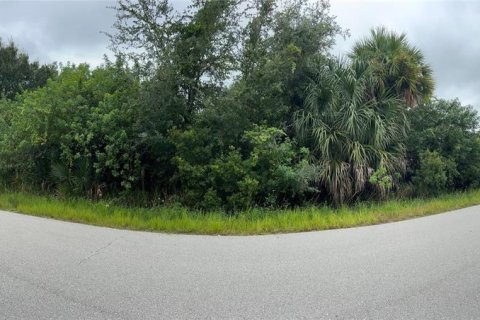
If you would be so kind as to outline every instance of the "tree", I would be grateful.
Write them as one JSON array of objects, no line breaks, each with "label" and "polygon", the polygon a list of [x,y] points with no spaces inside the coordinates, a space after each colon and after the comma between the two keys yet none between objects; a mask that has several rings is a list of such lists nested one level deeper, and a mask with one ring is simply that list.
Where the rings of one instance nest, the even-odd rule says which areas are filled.
[{"label": "tree", "polygon": [[316,1],[296,0],[283,2],[275,1],[256,1],[257,8],[255,13],[243,31],[244,40],[241,51],[241,73],[235,87],[239,101],[243,106],[246,113],[253,123],[266,123],[267,125],[281,128],[292,136],[292,125],[293,113],[303,107],[306,89],[317,69],[323,66],[328,55],[328,51],[333,45],[336,36],[345,34],[329,11],[329,3],[325,1]]},{"label": "tree", "polygon": [[314,83],[309,87],[305,110],[297,112],[295,122],[298,133],[311,150],[319,169],[318,176],[321,186],[327,190],[336,206],[351,200],[365,189],[370,176],[377,169],[384,168],[387,174],[393,177],[396,173],[404,171],[404,150],[403,139],[406,133],[407,123],[403,107],[397,98],[386,95],[372,98],[368,95],[374,80],[373,71],[368,65],[360,61],[355,61],[351,64],[343,62],[332,61],[330,65],[320,69]]},{"label": "tree", "polygon": [[448,188],[464,189],[470,187],[476,187],[480,185],[480,136],[478,132],[480,125],[480,118],[477,112],[470,106],[463,106],[458,99],[451,100],[436,99],[428,103],[408,111],[408,115],[411,126],[408,137],[407,146],[409,169],[409,177],[414,176],[421,166],[421,154],[429,150],[436,153],[454,166],[448,172]]},{"label": "tree", "polygon": [[411,107],[429,100],[432,95],[434,88],[434,82],[432,76],[432,70],[424,61],[424,57],[421,51],[408,42],[405,34],[400,34],[390,31],[383,27],[379,27],[371,30],[370,37],[356,43],[350,56],[353,59],[367,62],[371,66],[375,81],[375,91],[381,94],[391,90],[400,98],[404,100],[407,106]]},{"label": "tree", "polygon": [[48,79],[54,77],[57,73],[55,64],[40,66],[38,62],[31,63],[27,54],[20,52],[13,42],[5,44],[0,40],[0,97],[3,96],[9,99],[15,98],[15,95],[25,90],[32,89],[45,85]]},{"label": "tree", "polygon": [[177,84],[179,92],[184,95],[189,112],[192,113],[201,108],[200,100],[211,92],[215,92],[218,88],[236,67],[236,59],[235,52],[239,27],[239,4],[243,1],[231,0],[213,0],[209,1],[195,0],[184,12],[174,11],[168,0],[141,0],[137,1],[121,0],[116,7],[117,19],[115,26],[117,32],[110,36],[113,48],[120,52],[127,51],[128,56],[141,63],[152,73],[158,75],[160,71],[167,70],[161,74],[165,77],[172,77]]},{"label": "tree", "polygon": [[233,87],[233,93],[253,123],[263,122],[273,126],[287,126],[291,124],[292,112],[303,103],[303,93],[310,72],[319,65],[313,62],[326,55],[334,42],[335,37],[343,32],[329,12],[328,1],[311,2],[307,0],[284,1],[272,0],[195,0],[184,12],[174,11],[168,0],[121,0],[116,8],[117,12],[116,33],[111,38],[113,47],[120,51],[126,50],[128,55],[152,70],[157,78],[161,73],[163,81],[171,81],[177,84],[177,90],[186,100],[188,124],[192,121],[193,114],[204,109],[206,100],[222,96],[228,89],[225,83],[228,79]]}]

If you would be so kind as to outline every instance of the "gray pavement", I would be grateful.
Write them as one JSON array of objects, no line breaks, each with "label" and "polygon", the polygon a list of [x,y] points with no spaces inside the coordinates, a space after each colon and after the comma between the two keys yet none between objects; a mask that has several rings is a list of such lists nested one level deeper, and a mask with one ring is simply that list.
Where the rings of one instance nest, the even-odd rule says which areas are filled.
[{"label": "gray pavement", "polygon": [[480,319],[480,206],[443,214],[389,224],[340,230],[278,235],[240,237],[172,235],[109,229],[51,220],[0,211],[0,319],[318,319]]}]

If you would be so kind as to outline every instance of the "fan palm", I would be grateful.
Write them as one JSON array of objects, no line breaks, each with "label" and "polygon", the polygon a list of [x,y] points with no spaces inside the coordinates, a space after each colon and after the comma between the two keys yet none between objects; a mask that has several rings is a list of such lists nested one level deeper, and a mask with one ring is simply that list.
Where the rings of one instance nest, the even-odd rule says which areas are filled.
[{"label": "fan palm", "polygon": [[298,133],[310,147],[320,168],[318,175],[319,181],[332,197],[334,204],[339,205],[350,200],[365,189],[369,177],[374,170],[384,167],[389,174],[402,171],[404,167],[404,146],[401,141],[405,134],[407,124],[404,106],[395,96],[381,95],[371,98],[371,88],[376,85],[372,70],[366,62],[354,61],[351,65],[341,61],[332,63],[327,67],[319,71],[315,81],[309,86],[305,108],[295,114],[295,124]]},{"label": "fan palm", "polygon": [[424,57],[421,51],[408,42],[405,34],[399,34],[388,31],[384,26],[371,30],[371,34],[369,38],[359,41],[354,46],[353,51],[350,55],[351,59],[367,62],[371,67],[377,83],[376,91],[381,94],[387,91],[392,91],[405,102],[408,107],[412,107],[429,99],[433,93],[434,85],[431,68],[424,61]]}]

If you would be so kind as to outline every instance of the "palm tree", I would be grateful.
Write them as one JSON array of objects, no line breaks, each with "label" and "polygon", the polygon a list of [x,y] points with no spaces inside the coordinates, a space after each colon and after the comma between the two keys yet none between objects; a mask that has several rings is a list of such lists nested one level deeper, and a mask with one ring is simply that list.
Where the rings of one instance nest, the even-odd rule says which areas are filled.
[{"label": "palm tree", "polygon": [[358,60],[367,62],[371,67],[377,83],[376,92],[381,94],[391,90],[406,103],[407,107],[412,107],[429,99],[433,93],[434,85],[431,68],[424,61],[424,57],[421,51],[408,42],[405,34],[399,34],[388,31],[385,27],[380,27],[372,30],[369,38],[359,41],[354,45],[353,52],[349,55],[352,60]]},{"label": "palm tree", "polygon": [[311,149],[319,168],[318,180],[331,196],[335,205],[339,205],[352,199],[365,189],[368,180],[373,171],[383,167],[390,174],[403,171],[405,164],[404,158],[405,150],[402,140],[406,133],[407,122],[402,102],[394,96],[383,94],[372,99],[370,95],[371,89],[376,85],[371,66],[361,61],[354,61],[350,64],[340,61],[333,61],[329,66],[320,70],[315,80],[309,87],[305,108],[295,114],[295,123],[298,134]]}]

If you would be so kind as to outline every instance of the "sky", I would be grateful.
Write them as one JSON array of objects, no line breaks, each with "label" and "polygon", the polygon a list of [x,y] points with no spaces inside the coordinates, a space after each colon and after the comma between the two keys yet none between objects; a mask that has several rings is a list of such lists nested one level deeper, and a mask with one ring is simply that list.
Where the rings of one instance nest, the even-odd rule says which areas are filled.
[{"label": "sky", "polygon": [[[337,43],[333,50],[334,55],[341,56],[348,53],[354,42],[367,36],[371,28],[382,25],[398,32],[405,32],[409,41],[424,53],[426,62],[431,65],[436,83],[436,97],[451,99],[458,97],[463,104],[470,104],[480,110],[480,1],[388,0],[331,0],[331,12],[342,27],[350,30],[350,38],[337,38]],[[107,36],[103,32],[109,32],[115,20],[115,11],[107,7],[115,5],[115,1],[106,0],[100,1],[85,0],[45,1],[0,0],[0,37],[5,41],[12,40],[33,59],[45,63],[56,61],[64,63],[68,61],[76,63],[85,62],[95,66],[102,63],[104,54],[109,53]],[[184,6],[186,0],[170,0],[174,6]]]}]

